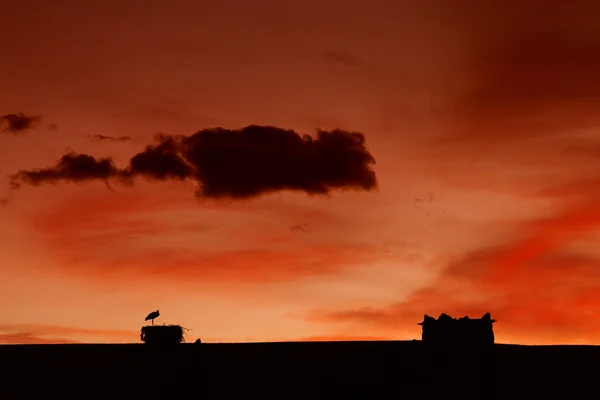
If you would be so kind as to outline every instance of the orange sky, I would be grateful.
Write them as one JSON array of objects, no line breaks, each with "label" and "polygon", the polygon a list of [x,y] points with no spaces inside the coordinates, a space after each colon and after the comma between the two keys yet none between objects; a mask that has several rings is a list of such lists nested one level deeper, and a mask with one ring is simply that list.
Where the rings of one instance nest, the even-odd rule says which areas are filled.
[{"label": "orange sky", "polygon": [[[6,177],[18,171],[52,166],[68,150],[114,159],[121,168],[158,133],[189,135],[204,128],[271,125],[313,135],[317,128],[363,132],[375,163],[378,186],[376,191],[332,191],[330,197],[283,191],[240,201],[197,198],[192,183],[138,181],[130,187],[99,182],[23,186],[0,211],[0,343],[95,342],[136,342],[145,314],[159,308],[162,322],[180,324],[205,341],[323,340],[329,338],[419,338],[423,313],[479,316],[489,311],[496,320],[496,341],[528,344],[600,343],[600,249],[600,143],[598,107],[600,100],[600,2],[589,0],[572,1],[506,0],[499,8],[478,0],[315,1],[230,1],[206,3],[188,0],[157,1],[45,2],[32,0],[3,5],[0,43],[5,59],[0,65],[0,115],[20,113],[42,117],[29,130],[0,132],[0,170]],[[128,140],[94,140],[93,135],[132,138]]]}]

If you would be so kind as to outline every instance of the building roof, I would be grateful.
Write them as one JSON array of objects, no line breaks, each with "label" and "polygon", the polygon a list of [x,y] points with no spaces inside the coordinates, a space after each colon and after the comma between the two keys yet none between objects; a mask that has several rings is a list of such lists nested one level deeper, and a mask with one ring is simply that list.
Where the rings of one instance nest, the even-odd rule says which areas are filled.
[{"label": "building roof", "polygon": [[457,319],[451,317],[447,314],[443,313],[439,316],[437,320],[433,317],[426,314],[424,316],[424,320],[417,324],[422,326],[426,324],[431,323],[443,321],[451,321],[455,322],[460,321],[488,321],[493,324],[496,320],[491,319],[491,315],[489,312],[485,314],[480,318],[471,318],[467,316],[462,317]]}]

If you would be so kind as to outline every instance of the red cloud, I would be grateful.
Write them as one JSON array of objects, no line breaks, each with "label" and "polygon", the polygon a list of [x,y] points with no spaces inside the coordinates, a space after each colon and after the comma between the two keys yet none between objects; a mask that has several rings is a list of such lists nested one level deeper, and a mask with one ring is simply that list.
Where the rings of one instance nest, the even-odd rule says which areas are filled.
[{"label": "red cloud", "polygon": [[348,335],[341,334],[337,335],[320,335],[303,337],[295,339],[292,341],[309,342],[320,342],[343,341],[374,341],[393,340],[389,337],[379,336],[374,336]]},{"label": "red cloud", "polygon": [[0,343],[5,344],[60,344],[81,343],[75,340],[64,338],[55,338],[47,337],[45,338],[37,336],[35,334],[27,332],[19,332],[15,333],[0,333]]},{"label": "red cloud", "polygon": [[37,324],[0,324],[0,343],[9,344],[46,344],[77,343],[86,342],[85,338],[103,338],[110,341],[136,343],[140,337],[136,332],[132,332],[116,330],[94,329]]},{"label": "red cloud", "polygon": [[209,284],[219,282],[233,282],[244,283],[282,281],[318,275],[335,274],[355,265],[364,265],[380,258],[384,250],[367,246],[360,247],[328,246],[306,247],[288,250],[282,249],[271,250],[267,249],[212,251],[179,250],[175,249],[148,251],[126,257],[105,258],[98,261],[84,254],[73,253],[69,254],[63,253],[61,271],[72,276],[80,276],[98,282],[109,282],[115,284],[128,282],[132,279],[141,280],[170,280],[182,284],[189,282]]},{"label": "red cloud", "polygon": [[547,254],[559,249],[570,242],[588,233],[600,228],[600,209],[592,208],[596,205],[581,205],[576,209],[570,210],[563,214],[555,217],[536,221],[529,227],[525,226],[523,230],[530,231],[529,238],[514,244],[511,248],[499,255],[492,265],[491,280],[494,284],[503,279],[509,279],[529,262],[539,256]]},{"label": "red cloud", "polygon": [[[299,235],[290,229],[294,220],[309,223],[316,221],[325,225],[340,220],[335,214],[313,206],[304,207],[272,199],[259,200],[255,203],[221,204],[217,202],[197,202],[181,198],[176,194],[159,194],[148,192],[105,192],[98,194],[90,194],[64,199],[58,208],[46,210],[34,218],[40,241],[59,260],[58,267],[67,274],[116,284],[134,279],[172,279],[178,282],[196,281],[205,283],[219,281],[243,282],[278,281],[316,275],[335,273],[354,265],[366,264],[382,256],[386,252],[383,246],[319,243],[293,240]],[[216,218],[220,214],[225,218],[238,218],[237,215],[264,215],[277,221],[281,219],[281,226],[261,225],[261,218],[255,218],[257,226],[250,226],[244,221],[239,221],[239,228],[228,230],[220,229],[226,221]],[[199,218],[180,218],[186,211]]]},{"label": "red cloud", "polygon": [[600,314],[600,258],[567,250],[566,245],[600,227],[600,209],[571,210],[557,217],[536,221],[522,226],[518,236],[523,238],[503,247],[483,249],[464,256],[448,266],[431,286],[417,291],[404,300],[381,308],[368,308],[334,311],[318,310],[307,317],[311,321],[329,323],[333,322],[357,324],[379,330],[386,335],[410,331],[418,332],[417,324],[425,314],[438,315],[443,312],[456,316],[468,315],[479,316],[490,311],[496,320],[497,341],[516,341],[532,343],[586,343],[597,342],[600,337],[600,322],[594,316]]}]

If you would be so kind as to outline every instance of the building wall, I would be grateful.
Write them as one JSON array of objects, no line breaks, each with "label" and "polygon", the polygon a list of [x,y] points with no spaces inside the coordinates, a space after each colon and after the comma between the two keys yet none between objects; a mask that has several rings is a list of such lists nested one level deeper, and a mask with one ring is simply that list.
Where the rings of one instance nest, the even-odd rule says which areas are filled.
[{"label": "building wall", "polygon": [[485,318],[475,319],[466,318],[454,319],[444,314],[437,319],[426,316],[422,324],[422,339],[425,344],[479,346],[494,344],[495,340],[493,329],[493,321],[489,317]]}]

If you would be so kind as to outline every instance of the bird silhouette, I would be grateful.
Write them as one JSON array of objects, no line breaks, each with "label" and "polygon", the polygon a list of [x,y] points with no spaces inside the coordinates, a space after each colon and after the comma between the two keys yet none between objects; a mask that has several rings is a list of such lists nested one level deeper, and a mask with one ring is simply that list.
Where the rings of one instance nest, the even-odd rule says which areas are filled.
[{"label": "bird silhouette", "polygon": [[145,321],[150,320],[152,321],[152,325],[154,325],[154,319],[160,316],[159,310],[156,310],[147,315],[147,316],[145,319]]}]

